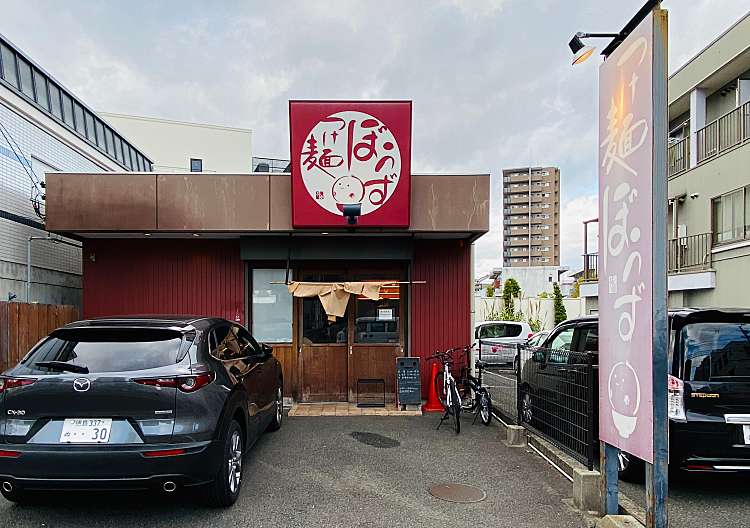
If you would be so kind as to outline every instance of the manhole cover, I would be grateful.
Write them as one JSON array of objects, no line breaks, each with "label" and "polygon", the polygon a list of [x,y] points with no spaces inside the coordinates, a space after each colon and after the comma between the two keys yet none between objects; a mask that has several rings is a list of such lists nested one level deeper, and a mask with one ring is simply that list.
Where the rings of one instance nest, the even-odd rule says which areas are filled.
[{"label": "manhole cover", "polygon": [[462,503],[473,503],[483,501],[486,497],[486,493],[478,487],[454,483],[447,483],[445,484],[438,484],[428,488],[429,493],[436,498],[451,502]]},{"label": "manhole cover", "polygon": [[359,442],[378,448],[391,448],[400,446],[400,442],[396,440],[376,433],[366,432],[352,432],[351,436]]}]

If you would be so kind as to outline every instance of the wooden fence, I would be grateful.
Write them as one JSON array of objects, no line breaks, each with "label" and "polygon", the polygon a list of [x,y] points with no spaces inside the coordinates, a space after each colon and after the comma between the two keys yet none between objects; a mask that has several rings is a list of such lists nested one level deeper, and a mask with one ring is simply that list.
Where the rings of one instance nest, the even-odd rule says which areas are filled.
[{"label": "wooden fence", "polygon": [[66,305],[32,304],[0,301],[0,373],[15,365],[37,342],[55,329],[79,318],[78,307]]}]

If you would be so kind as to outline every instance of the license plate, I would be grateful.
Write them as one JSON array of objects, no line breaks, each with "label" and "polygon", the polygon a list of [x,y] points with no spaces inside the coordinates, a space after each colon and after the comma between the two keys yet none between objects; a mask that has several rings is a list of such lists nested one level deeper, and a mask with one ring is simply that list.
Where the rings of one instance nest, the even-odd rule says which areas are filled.
[{"label": "license plate", "polygon": [[110,436],[112,419],[88,418],[65,419],[60,438],[60,443],[108,443]]}]

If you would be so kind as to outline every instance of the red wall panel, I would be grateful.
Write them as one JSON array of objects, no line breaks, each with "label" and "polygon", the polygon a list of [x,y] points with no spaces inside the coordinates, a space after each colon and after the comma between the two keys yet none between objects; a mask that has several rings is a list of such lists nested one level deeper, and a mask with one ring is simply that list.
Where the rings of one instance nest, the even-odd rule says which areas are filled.
[{"label": "red wall panel", "polygon": [[88,239],[84,242],[83,257],[83,317],[142,314],[174,314],[216,316],[244,323],[244,279],[243,262],[240,258],[239,240]]},{"label": "red wall panel", "polygon": [[[471,272],[471,253],[470,245],[463,241],[453,240],[424,240],[415,242],[415,247],[412,274],[412,281],[427,281],[423,285],[415,284],[412,288],[411,330],[412,334],[411,355],[424,358],[439,350],[471,344],[471,308],[470,304]],[[421,366],[423,396],[426,396],[430,375],[428,362],[422,361]]]}]

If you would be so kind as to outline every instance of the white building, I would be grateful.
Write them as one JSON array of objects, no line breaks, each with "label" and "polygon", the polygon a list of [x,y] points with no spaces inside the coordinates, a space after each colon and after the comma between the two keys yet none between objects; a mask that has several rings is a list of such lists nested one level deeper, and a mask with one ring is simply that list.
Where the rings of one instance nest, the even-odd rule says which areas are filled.
[{"label": "white building", "polygon": [[552,266],[537,266],[533,267],[503,267],[502,272],[502,281],[504,282],[511,278],[515,279],[519,284],[523,297],[535,297],[544,292],[552,295],[554,282],[561,283],[561,277],[568,271],[568,267]]},{"label": "white building", "polygon": [[143,147],[145,151],[154,162],[154,170],[168,172],[184,172],[245,173],[251,171],[252,163],[252,132],[248,129],[193,123],[162,119],[101,112],[101,115]]},{"label": "white building", "polygon": [[[81,251],[76,241],[50,242],[44,229],[44,187],[45,171],[151,171],[151,160],[41,67],[0,34],[0,299],[60,304],[81,304]],[[31,278],[30,293],[27,298],[27,246],[31,244]]]}]

